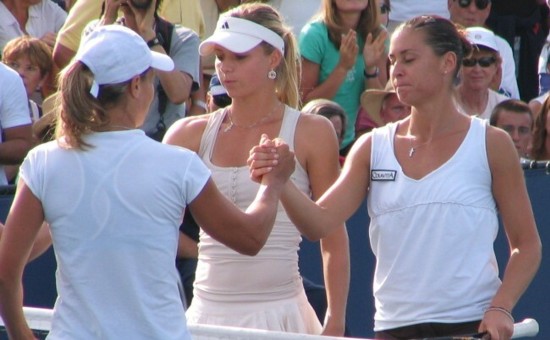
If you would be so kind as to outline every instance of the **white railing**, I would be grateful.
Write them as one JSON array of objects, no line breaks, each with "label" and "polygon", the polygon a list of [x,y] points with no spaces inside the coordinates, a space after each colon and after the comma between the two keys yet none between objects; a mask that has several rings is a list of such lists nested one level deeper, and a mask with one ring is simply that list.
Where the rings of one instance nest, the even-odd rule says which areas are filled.
[{"label": "white railing", "polygon": [[[361,338],[352,338],[332,337],[280,332],[233,327],[204,325],[189,325],[189,330],[194,338],[217,340],[221,339],[234,340],[333,340],[350,340],[354,339],[358,340]],[[48,331],[51,327],[51,319],[54,312],[50,309],[28,307],[24,307],[24,312],[30,328],[40,331]],[[513,338],[533,337],[537,335],[540,327],[535,319],[526,319],[521,322],[514,325],[514,333]],[[0,318],[0,325],[4,325]]]}]

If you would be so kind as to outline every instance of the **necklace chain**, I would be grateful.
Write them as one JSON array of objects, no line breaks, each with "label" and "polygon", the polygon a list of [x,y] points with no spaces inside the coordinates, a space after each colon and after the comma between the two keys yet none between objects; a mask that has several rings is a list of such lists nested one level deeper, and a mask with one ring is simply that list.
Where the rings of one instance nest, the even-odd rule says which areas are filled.
[{"label": "necklace chain", "polygon": [[243,129],[250,129],[262,124],[263,123],[269,119],[275,112],[279,106],[278,102],[269,113],[269,114],[263,117],[257,121],[251,124],[247,125],[243,125],[235,123],[232,118],[232,111],[228,110],[227,114],[229,121],[229,126],[224,129],[223,131],[224,133],[228,132],[234,127],[242,128]]}]

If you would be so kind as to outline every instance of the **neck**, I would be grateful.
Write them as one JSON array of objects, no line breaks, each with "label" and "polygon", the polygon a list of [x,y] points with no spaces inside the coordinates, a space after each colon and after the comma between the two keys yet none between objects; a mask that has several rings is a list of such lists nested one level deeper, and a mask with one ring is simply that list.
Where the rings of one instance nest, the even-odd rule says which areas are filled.
[{"label": "neck", "polygon": [[[360,19],[361,13],[359,12],[340,12],[338,15],[344,28],[348,30],[351,29],[356,30],[357,27]],[[348,32],[343,32],[346,33]]]},{"label": "neck", "polygon": [[22,30],[24,30],[28,17],[28,10],[30,6],[29,2],[18,0],[2,0],[2,1],[6,7],[17,20]]},{"label": "neck", "polygon": [[467,112],[469,114],[478,114],[482,113],[485,109],[488,101],[488,91],[482,91],[474,89],[467,88],[461,85],[458,89],[459,96],[459,100],[461,104]]},{"label": "neck", "polygon": [[456,108],[455,104],[450,99],[440,105],[436,101],[435,105],[432,101],[428,108],[422,108],[414,107],[411,109],[411,113],[405,133],[409,135],[412,135],[421,140],[431,140],[454,123],[457,118],[456,117],[461,115]]}]

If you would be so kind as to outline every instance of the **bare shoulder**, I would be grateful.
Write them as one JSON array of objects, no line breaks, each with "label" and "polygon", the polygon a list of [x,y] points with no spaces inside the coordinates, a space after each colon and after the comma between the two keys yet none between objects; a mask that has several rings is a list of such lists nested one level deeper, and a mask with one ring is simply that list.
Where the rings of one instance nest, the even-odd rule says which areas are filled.
[{"label": "bare shoulder", "polygon": [[501,129],[488,125],[486,135],[487,154],[492,173],[496,170],[509,168],[510,165],[519,165],[519,158],[518,156],[512,140],[508,133]]},{"label": "bare shoulder", "polygon": [[187,148],[194,151],[198,151],[203,133],[206,127],[208,121],[211,114],[205,114],[203,115],[191,116],[180,119],[170,126],[163,139],[163,143],[180,146]]},{"label": "bare shoulder", "polygon": [[311,156],[321,153],[338,153],[338,140],[332,123],[325,117],[320,115],[299,113],[301,114],[296,127],[295,140],[295,148],[297,156],[304,155],[304,151]]}]

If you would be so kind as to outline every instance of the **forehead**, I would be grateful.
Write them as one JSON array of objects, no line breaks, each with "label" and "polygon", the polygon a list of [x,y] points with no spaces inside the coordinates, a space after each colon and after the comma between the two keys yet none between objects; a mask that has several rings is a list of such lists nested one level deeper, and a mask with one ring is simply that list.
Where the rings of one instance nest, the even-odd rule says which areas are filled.
[{"label": "forehead", "polygon": [[502,125],[527,126],[531,126],[532,119],[530,115],[526,112],[520,113],[513,111],[506,110],[502,110],[499,114],[498,118],[497,125],[501,126]]},{"label": "forehead", "polygon": [[395,32],[391,37],[389,53],[394,56],[404,53],[408,51],[415,51],[419,52],[424,50],[428,47],[426,44],[424,37],[425,34],[419,30],[414,30],[410,28],[402,28],[404,29]]}]

